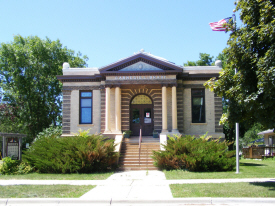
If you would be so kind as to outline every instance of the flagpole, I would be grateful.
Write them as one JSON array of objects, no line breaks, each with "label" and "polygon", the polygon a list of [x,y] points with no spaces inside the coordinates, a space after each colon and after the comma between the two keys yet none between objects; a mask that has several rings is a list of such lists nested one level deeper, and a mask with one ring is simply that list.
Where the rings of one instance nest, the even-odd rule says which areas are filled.
[{"label": "flagpole", "polygon": [[[239,124],[237,121],[235,125],[236,139],[236,174],[240,173],[239,172]],[[234,28],[233,32],[237,31],[236,30],[236,21],[235,10],[234,8],[232,16],[233,18],[233,22]],[[235,68],[235,74],[237,74],[238,70],[237,72],[237,68]]]}]

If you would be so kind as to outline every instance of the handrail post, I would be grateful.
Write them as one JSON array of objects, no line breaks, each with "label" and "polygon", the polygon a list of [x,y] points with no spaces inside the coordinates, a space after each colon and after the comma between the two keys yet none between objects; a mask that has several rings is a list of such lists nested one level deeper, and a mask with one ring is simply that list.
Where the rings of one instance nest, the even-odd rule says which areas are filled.
[{"label": "handrail post", "polygon": [[140,163],[140,157],[141,149],[142,135],[142,128],[140,125],[140,130],[139,143],[139,165]]}]

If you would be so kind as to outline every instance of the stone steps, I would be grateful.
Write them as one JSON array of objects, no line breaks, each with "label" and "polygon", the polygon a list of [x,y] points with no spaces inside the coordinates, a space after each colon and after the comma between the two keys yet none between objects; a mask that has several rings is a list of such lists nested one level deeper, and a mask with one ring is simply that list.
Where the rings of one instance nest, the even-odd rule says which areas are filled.
[{"label": "stone steps", "polygon": [[154,160],[150,157],[153,155],[153,150],[159,150],[160,146],[159,139],[151,138],[144,138],[141,144],[140,155],[139,154],[139,148],[138,139],[136,138],[131,139],[130,137],[130,139],[126,139],[122,144],[119,161],[119,166],[118,171],[140,170],[158,170],[158,168],[153,165]]}]

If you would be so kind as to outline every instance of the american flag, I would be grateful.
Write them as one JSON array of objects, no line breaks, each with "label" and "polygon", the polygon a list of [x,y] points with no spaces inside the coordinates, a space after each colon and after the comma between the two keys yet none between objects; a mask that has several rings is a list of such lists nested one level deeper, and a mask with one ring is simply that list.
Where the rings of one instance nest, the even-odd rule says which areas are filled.
[{"label": "american flag", "polygon": [[232,17],[228,17],[228,18],[223,19],[217,22],[215,22],[209,23],[210,26],[213,31],[227,31],[225,30],[229,27],[224,27],[224,24],[227,23],[231,23],[232,21]]}]

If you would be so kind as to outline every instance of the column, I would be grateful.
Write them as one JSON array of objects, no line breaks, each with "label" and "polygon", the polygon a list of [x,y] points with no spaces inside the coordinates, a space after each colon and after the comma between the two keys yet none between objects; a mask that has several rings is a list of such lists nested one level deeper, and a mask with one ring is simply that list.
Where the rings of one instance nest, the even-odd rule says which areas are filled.
[{"label": "column", "polygon": [[168,132],[167,127],[167,89],[166,85],[163,85],[162,88],[162,133]]},{"label": "column", "polygon": [[121,133],[121,90],[119,86],[118,85],[115,89],[115,120],[116,128],[116,132]]},{"label": "column", "polygon": [[172,132],[175,133],[179,133],[177,123],[177,99],[176,86],[172,86]]},{"label": "column", "polygon": [[105,90],[105,133],[108,132],[110,132],[110,87],[106,87]]}]

